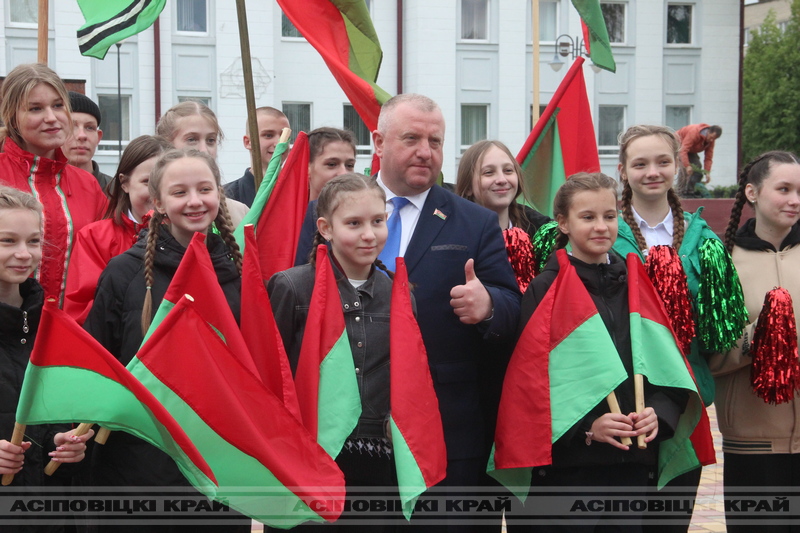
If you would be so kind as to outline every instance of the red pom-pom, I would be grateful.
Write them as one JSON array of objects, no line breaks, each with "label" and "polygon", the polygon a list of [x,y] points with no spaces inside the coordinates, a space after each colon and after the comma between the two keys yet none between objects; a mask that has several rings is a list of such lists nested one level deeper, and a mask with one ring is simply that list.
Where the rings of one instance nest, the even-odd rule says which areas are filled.
[{"label": "red pom-pom", "polygon": [[520,291],[524,293],[534,276],[534,263],[532,243],[528,234],[523,230],[517,227],[513,227],[503,231],[509,261],[515,273],[517,282],[519,286]]},{"label": "red pom-pom", "polygon": [[753,358],[751,370],[751,379],[754,392],[767,403],[776,404],[787,403],[793,399],[795,391],[800,384],[800,361],[798,361],[798,349],[796,325],[791,296],[787,290],[778,287],[767,293],[753,336],[750,352]]},{"label": "red pom-pom", "polygon": [[673,329],[679,342],[679,346],[684,355],[688,355],[691,342],[696,333],[695,322],[693,317],[691,301],[688,288],[687,278],[678,254],[672,246],[658,245],[650,248],[645,265],[646,271],[661,299],[665,307]]}]

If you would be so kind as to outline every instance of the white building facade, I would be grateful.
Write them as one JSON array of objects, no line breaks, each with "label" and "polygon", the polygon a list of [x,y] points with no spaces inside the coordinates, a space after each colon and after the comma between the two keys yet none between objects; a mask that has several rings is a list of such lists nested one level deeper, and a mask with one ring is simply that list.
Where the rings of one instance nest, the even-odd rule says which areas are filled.
[{"label": "white building facade", "polygon": [[[368,5],[385,54],[378,82],[388,93],[419,92],[434,98],[442,108],[447,125],[443,170],[446,181],[454,182],[460,155],[467,146],[482,138],[500,139],[516,153],[531,130],[532,86],[531,1],[519,0],[392,0],[368,0]],[[639,123],[667,124],[675,128],[698,121],[721,125],[724,131],[716,146],[713,171],[714,185],[735,183],[738,110],[739,42],[739,3],[728,0],[616,0],[603,3],[618,71],[594,73],[587,60],[584,71],[604,171],[616,177],[616,136],[628,126]],[[116,47],[101,61],[80,56],[75,33],[84,21],[75,1],[50,1],[49,64],[65,79],[86,80],[85,92],[102,106],[105,137],[96,158],[106,173],[113,174],[118,159],[117,146],[120,135],[124,143],[137,136],[154,132],[158,101],[162,113],[179,101],[192,98],[204,100],[217,114],[226,137],[218,153],[225,182],[239,178],[249,163],[249,155],[242,145],[246,116],[237,20],[234,0],[169,0],[159,20],[159,43],[152,28],[126,40],[119,49],[119,85]],[[350,127],[359,139],[358,170],[369,166],[371,149],[369,136],[317,52],[284,20],[276,2],[247,0],[256,103],[285,110],[295,130],[308,130],[322,126]],[[539,0],[540,56],[539,78],[540,104],[545,106],[568,69],[572,56],[560,57],[567,65],[557,72],[550,68],[558,43],[581,38],[580,20],[570,0]],[[5,75],[17,64],[36,61],[36,0],[2,0],[5,22],[1,28],[6,52],[0,56],[0,74]],[[118,89],[122,96],[122,121],[118,115]]]}]

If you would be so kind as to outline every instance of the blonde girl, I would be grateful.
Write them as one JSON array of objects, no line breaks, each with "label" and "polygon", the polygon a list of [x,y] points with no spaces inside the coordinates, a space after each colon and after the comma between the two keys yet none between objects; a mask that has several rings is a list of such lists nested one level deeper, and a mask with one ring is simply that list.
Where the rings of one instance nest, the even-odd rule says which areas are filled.
[{"label": "blonde girl", "polygon": [[[156,134],[166,139],[177,149],[193,149],[206,153],[216,160],[218,148],[224,136],[215,113],[207,106],[201,102],[189,100],[177,104],[170,108],[159,121],[156,127]],[[226,204],[234,227],[239,224],[249,209],[245,204],[232,199],[225,198],[223,193],[223,197],[221,201]]]},{"label": "blonde girl", "polygon": [[[66,463],[79,462],[84,458],[87,440],[93,435],[93,431],[78,437],[74,436],[72,431],[60,432],[58,427],[50,425],[26,427],[26,440],[19,445],[9,443],[14,426],[16,409],[24,376],[36,337],[44,301],[44,290],[31,275],[42,259],[42,206],[30,195],[10,187],[0,186],[0,438],[0,458],[0,475],[14,474],[13,486],[40,486],[45,484],[44,466],[50,460]],[[67,469],[60,474],[69,474]],[[14,526],[8,526],[15,532]]]}]

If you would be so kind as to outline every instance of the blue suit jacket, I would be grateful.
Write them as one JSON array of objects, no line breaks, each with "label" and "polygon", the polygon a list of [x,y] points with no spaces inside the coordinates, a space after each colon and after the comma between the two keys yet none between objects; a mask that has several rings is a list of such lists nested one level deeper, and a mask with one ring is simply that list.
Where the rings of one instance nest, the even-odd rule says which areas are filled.
[{"label": "blue suit jacket", "polygon": [[[485,358],[495,358],[500,364],[508,358],[506,353],[515,337],[519,319],[520,295],[513,271],[510,266],[496,214],[435,185],[430,191],[404,256],[417,304],[417,317],[427,351],[433,380],[441,411],[449,459],[466,459],[486,456],[491,435],[487,435],[487,420],[492,418],[497,407],[493,401],[487,402],[483,393],[486,388]],[[494,316],[490,321],[474,325],[462,324],[450,305],[450,292],[453,287],[466,283],[464,265],[470,257],[475,260],[475,272],[492,297]],[[301,263],[306,262],[313,234],[315,203],[309,206],[297,256]]]}]

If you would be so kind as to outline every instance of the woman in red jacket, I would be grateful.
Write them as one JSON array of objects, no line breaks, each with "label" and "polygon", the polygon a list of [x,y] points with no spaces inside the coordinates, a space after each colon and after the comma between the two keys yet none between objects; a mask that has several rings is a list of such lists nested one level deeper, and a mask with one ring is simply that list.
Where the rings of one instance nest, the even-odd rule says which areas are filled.
[{"label": "woman in red jacket", "polygon": [[68,95],[63,82],[54,71],[42,64],[26,64],[15,67],[7,76],[0,91],[0,119],[4,125],[0,130],[0,142],[3,146],[0,155],[0,183],[32,194],[44,206],[43,259],[34,276],[43,287],[46,297],[50,296],[59,298],[59,305],[63,305],[66,277],[75,236],[81,228],[100,218],[106,206],[105,196],[92,175],[68,164],[61,148],[72,129]]},{"label": "woman in red jacket", "polygon": [[89,224],[78,233],[73,249],[72,268],[67,278],[66,297],[63,309],[82,325],[91,307],[98,280],[110,259],[128,250],[138,239],[139,232],[146,227],[145,216],[153,207],[148,188],[151,172],[159,155],[172,148],[168,141],[158,136],[144,135],[131,141],[125,149],[109,189],[109,205],[102,220]]}]

